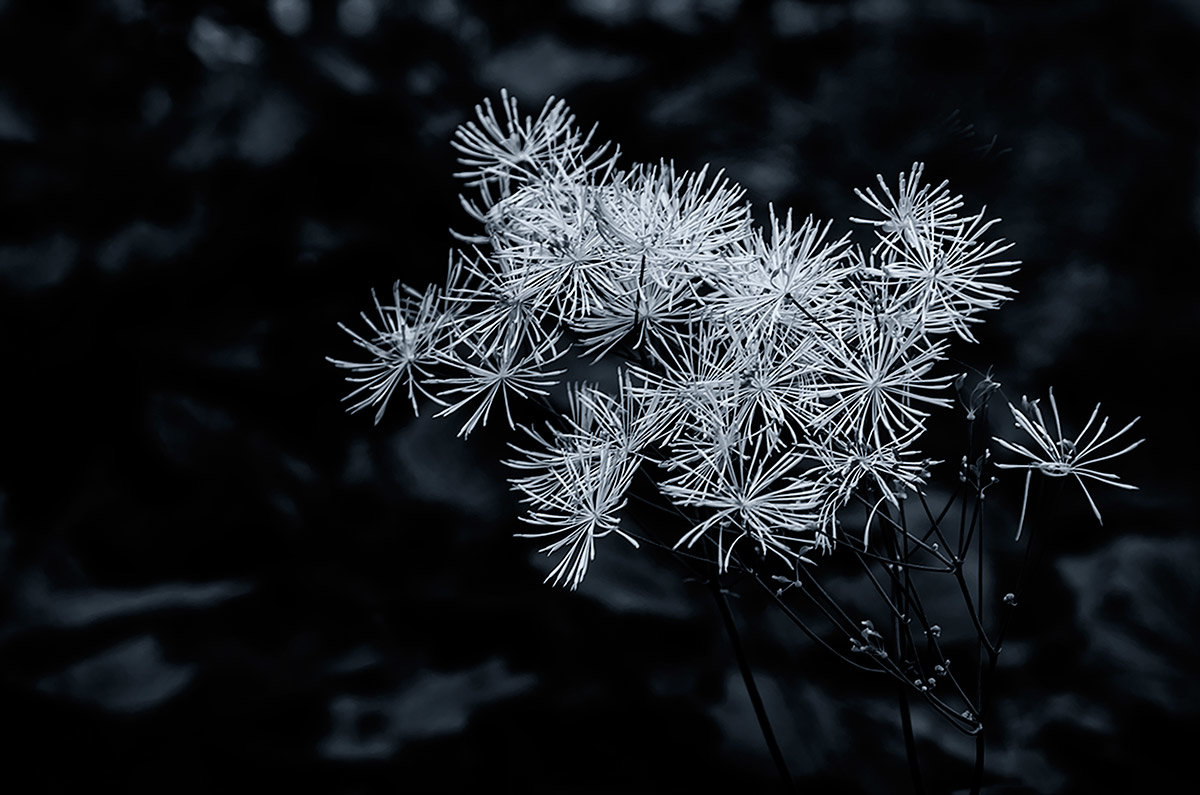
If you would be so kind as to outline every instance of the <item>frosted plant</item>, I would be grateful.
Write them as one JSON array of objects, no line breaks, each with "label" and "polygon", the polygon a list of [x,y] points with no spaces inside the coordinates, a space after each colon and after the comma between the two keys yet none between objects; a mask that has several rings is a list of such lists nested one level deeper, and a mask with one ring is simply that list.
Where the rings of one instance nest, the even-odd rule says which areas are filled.
[{"label": "frosted plant", "polygon": [[947,188],[948,180],[935,187],[922,183],[924,164],[914,163],[908,175],[901,174],[898,180],[899,188],[895,195],[881,174],[876,177],[883,197],[879,198],[870,187],[863,190],[855,189],[855,194],[882,217],[872,218],[851,218],[852,221],[871,225],[877,228],[880,239],[877,250],[891,242],[903,241],[916,245],[923,241],[954,240],[959,223],[956,211],[964,206],[961,196],[951,196]]},{"label": "frosted plant", "polygon": [[[933,462],[920,456],[919,452],[911,448],[925,428],[919,424],[913,426],[902,436],[881,444],[876,440],[866,440],[860,435],[840,434],[815,447],[814,454],[819,462],[812,473],[827,496],[822,502],[821,527],[828,528],[828,534],[818,538],[826,547],[836,534],[836,515],[866,483],[875,499],[865,524],[864,534],[870,533],[875,514],[885,503],[899,509],[901,498],[909,488],[917,488],[924,483]],[[862,546],[869,545],[865,534]]]},{"label": "frosted plant", "polygon": [[546,388],[557,384],[556,376],[561,375],[565,370],[547,370],[545,366],[564,354],[557,349],[556,338],[548,337],[525,350],[513,343],[485,350],[465,342],[467,356],[461,350],[462,346],[452,349],[440,359],[460,375],[429,380],[444,387],[437,393],[441,399],[463,396],[437,413],[438,417],[449,415],[474,402],[477,407],[459,431],[465,438],[478,424],[484,424],[497,398],[502,403],[509,426],[515,427],[510,402],[512,398],[527,398],[533,395],[545,396],[549,394]]},{"label": "frosted plant", "polygon": [[422,293],[397,283],[393,287],[392,304],[383,306],[375,296],[375,308],[379,319],[378,324],[364,313],[361,317],[371,332],[365,336],[346,327],[341,326],[370,357],[364,362],[330,361],[351,371],[347,381],[360,384],[346,398],[359,400],[351,405],[351,412],[377,405],[376,424],[382,418],[392,394],[402,385],[415,413],[419,411],[418,393],[427,399],[438,400],[421,383],[430,379],[433,365],[437,362],[451,325],[451,318],[439,306],[440,293],[436,286]]},{"label": "frosted plant", "polygon": [[995,441],[1005,449],[1029,459],[1026,463],[1016,464],[998,463],[1000,469],[1027,469],[1021,516],[1016,534],[1019,539],[1024,524],[1031,478],[1034,471],[1050,477],[1073,477],[1081,488],[1098,522],[1102,522],[1101,514],[1085,482],[1085,478],[1122,489],[1135,490],[1136,486],[1122,482],[1118,475],[1097,471],[1093,466],[1125,454],[1142,444],[1144,440],[1135,441],[1116,451],[1107,446],[1128,432],[1141,417],[1136,418],[1111,435],[1103,436],[1109,422],[1107,416],[1095,426],[1101,404],[1096,405],[1084,427],[1074,439],[1065,438],[1053,389],[1049,389],[1049,398],[1054,426],[1052,431],[1044,417],[1037,400],[1022,399],[1023,410],[1008,404],[1017,428],[1030,437],[1033,448],[995,436]]},{"label": "frosted plant", "polygon": [[515,299],[540,307],[566,318],[585,314],[596,305],[595,286],[596,257],[606,250],[596,218],[594,196],[585,186],[574,183],[547,183],[540,192],[525,191],[521,196],[525,201],[506,223],[494,231],[509,254],[502,277],[503,289]]},{"label": "frosted plant", "polygon": [[[833,223],[771,210],[765,229],[754,226],[742,189],[719,172],[678,170],[671,162],[618,167],[619,150],[577,127],[565,102],[551,98],[536,117],[520,115],[516,100],[503,91],[497,105],[485,100],[454,136],[467,191],[460,203],[479,229],[455,237],[470,246],[451,252],[446,283],[421,290],[397,284],[361,332],[346,329],[365,359],[330,361],[348,371],[350,410],[375,409],[377,422],[398,389],[416,412],[422,399],[439,405],[436,416],[467,416],[458,433],[467,437],[497,413],[524,438],[512,444],[511,484],[526,509],[521,519],[552,561],[547,582],[577,589],[609,536],[671,552],[708,582],[736,646],[738,637],[722,588],[729,571],[764,591],[806,635],[859,669],[885,674],[900,683],[900,711],[915,785],[921,789],[908,697],[916,697],[978,743],[973,788],[981,786],[989,688],[1007,621],[983,589],[984,496],[1006,469],[1027,470],[1017,538],[1025,525],[1032,473],[1076,479],[1098,521],[1101,513],[1085,481],[1133,488],[1094,466],[1127,453],[1141,443],[1114,445],[1134,423],[1108,436],[1096,410],[1075,439],[1065,438],[1052,391],[1050,428],[1036,401],[1009,410],[1028,442],[993,437],[987,430],[988,403],[1000,384],[949,368],[950,344],[976,342],[972,328],[1016,294],[1006,281],[1019,267],[985,211],[969,212],[962,197],[923,182],[924,166],[916,162],[893,191],[886,180],[857,193],[873,214],[850,220],[866,227],[870,241],[835,232]],[[957,617],[934,621],[919,593],[923,582],[946,578],[956,581],[976,653],[975,669],[953,674],[941,634]],[[921,452],[926,428],[954,406],[956,393],[967,424],[966,449],[950,490],[930,487],[945,466]],[[856,560],[879,607],[873,615],[853,614],[823,588],[817,551]],[[599,383],[560,384],[570,356],[588,360]],[[783,778],[787,769],[760,699],[751,700]],[[1025,460],[994,464],[991,443]],[[756,694],[752,672],[738,655],[747,688]]]},{"label": "frosted plant", "polygon": [[877,446],[900,437],[921,425],[928,413],[919,406],[949,406],[950,398],[936,396],[955,380],[955,374],[931,376],[932,368],[944,358],[945,341],[929,344],[924,336],[912,331],[891,330],[873,318],[863,318],[853,330],[847,329],[835,337],[817,336],[821,349],[817,361],[822,381],[823,404],[814,421],[817,431],[871,439]]},{"label": "frosted plant", "polygon": [[516,185],[552,180],[573,181],[604,161],[607,144],[592,147],[594,128],[584,135],[574,124],[574,117],[563,100],[549,100],[537,118],[520,117],[516,99],[503,90],[500,103],[503,113],[498,117],[489,99],[476,108],[477,121],[469,121],[459,127],[451,144],[460,154],[459,161],[465,168],[454,176],[467,180],[467,184],[486,191],[489,185],[499,185],[501,196],[508,196]]},{"label": "frosted plant", "polygon": [[1016,262],[995,260],[1013,245],[1000,240],[983,240],[984,235],[999,219],[985,220],[982,212],[959,223],[947,236],[932,237],[905,235],[881,239],[889,258],[879,270],[879,278],[902,285],[905,292],[899,300],[918,309],[922,332],[939,334],[952,332],[969,341],[975,341],[967,324],[979,322],[977,313],[998,307],[1016,291],[999,280],[1016,272]]},{"label": "frosted plant", "polygon": [[597,191],[596,212],[600,233],[606,244],[606,257],[648,273],[650,280],[658,282],[673,281],[677,274],[728,260],[730,246],[744,239],[750,227],[748,207],[742,203],[744,190],[731,184],[719,174],[709,181],[706,168],[697,173],[677,175],[673,164],[664,163],[654,167],[636,166]]},{"label": "frosted plant", "polygon": [[763,319],[771,326],[803,327],[843,314],[838,310],[845,305],[846,293],[839,288],[857,267],[851,257],[849,233],[834,242],[827,239],[833,222],[821,224],[809,217],[798,227],[794,226],[791,211],[781,220],[771,207],[770,212],[769,238],[766,230],[756,230],[736,243],[735,254],[729,258],[728,267],[710,272],[710,280],[717,291],[710,303],[720,311]]},{"label": "frosted plant", "polygon": [[717,563],[720,568],[728,569],[735,543],[749,537],[765,553],[772,553],[790,564],[808,548],[802,530],[815,524],[820,503],[816,486],[797,474],[802,472],[803,453],[795,448],[768,454],[762,431],[750,437],[735,431],[715,445],[698,447],[695,455],[682,466],[685,470],[681,475],[663,482],[660,489],[671,501],[680,506],[700,508],[706,516],[676,542],[675,547],[690,546],[715,530]]},{"label": "frosted plant", "polygon": [[588,314],[572,323],[570,328],[579,333],[581,354],[600,360],[623,341],[630,340],[631,347],[636,350],[644,346],[657,351],[672,335],[672,327],[687,325],[696,312],[694,297],[685,280],[671,280],[660,272],[655,279],[639,268],[622,271],[618,265],[597,279],[595,308]]},{"label": "frosted plant", "polygon": [[569,584],[573,589],[581,582],[594,555],[594,540],[615,532],[636,547],[638,542],[621,530],[619,513],[627,501],[626,494],[636,468],[636,460],[621,448],[600,445],[590,452],[564,450],[556,460],[543,460],[544,472],[512,479],[513,485],[533,507],[523,520],[535,526],[549,528],[541,532],[518,534],[528,538],[555,538],[540,551],[550,554],[564,552],[547,579],[557,584]]}]

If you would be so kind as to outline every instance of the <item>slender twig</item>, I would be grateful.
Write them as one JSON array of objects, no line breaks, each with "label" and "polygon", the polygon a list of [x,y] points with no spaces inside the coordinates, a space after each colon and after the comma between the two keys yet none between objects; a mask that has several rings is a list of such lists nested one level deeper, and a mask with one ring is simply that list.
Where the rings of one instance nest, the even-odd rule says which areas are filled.
[{"label": "slender twig", "polygon": [[[889,546],[895,557],[891,567],[892,593],[890,602],[893,606],[893,619],[894,645],[897,657],[897,663],[903,667],[907,650],[905,640],[907,634],[906,593],[908,576],[904,566],[907,555],[905,550],[893,534],[889,539]],[[901,682],[897,689],[898,702],[908,764],[914,792],[918,795],[923,795],[924,789],[908,697],[908,682]],[[900,515],[903,522],[903,509]]]},{"label": "slender twig", "polygon": [[[759,584],[777,604],[787,618],[800,629],[810,639],[847,664],[862,671],[872,673],[890,673],[885,669],[866,666],[834,648],[814,631],[790,606],[785,603],[775,589],[755,574],[755,576]],[[811,600],[812,596],[805,592]]]},{"label": "slender twig", "polygon": [[897,686],[899,707],[909,769],[914,791],[917,795],[921,795],[925,792],[913,728],[910,706],[907,695],[907,688],[903,683]]},{"label": "slender twig", "polygon": [[[908,566],[912,571],[922,571],[931,573],[948,574],[953,572],[953,568],[949,564],[943,567],[921,564],[909,563]],[[866,549],[861,549],[848,544],[848,545],[857,555],[882,563],[887,564],[891,562],[891,559],[885,556],[874,553]]]},{"label": "slender twig", "polygon": [[[949,566],[954,562],[951,558],[947,558],[940,550],[914,536],[910,535],[910,539],[918,546],[940,561]],[[903,532],[903,527],[886,512],[880,511],[875,514],[880,521],[892,526],[890,527],[899,532]],[[869,510],[873,508],[873,504],[861,495],[856,493],[852,496],[865,508]]]},{"label": "slender twig", "polygon": [[980,708],[978,717],[980,729],[976,736],[975,751],[975,761],[972,777],[971,795],[979,795],[982,786],[985,767],[986,743],[985,716],[988,711],[991,692],[991,681],[996,668],[999,655],[997,651],[987,650],[988,662],[985,670],[983,665],[980,666],[980,683],[981,697]]},{"label": "slender twig", "polygon": [[795,792],[795,786],[772,728],[741,641],[739,632],[727,599],[718,579],[714,577],[710,582],[710,589],[715,599],[737,660],[742,677],[762,733],[778,772],[785,791],[789,793]]},{"label": "slender twig", "polygon": [[913,611],[919,620],[930,645],[937,660],[942,667],[943,673],[953,685],[958,694],[973,713],[978,712],[978,706],[967,694],[956,676],[952,675],[949,671],[949,661],[942,649],[935,632],[929,622],[928,617],[921,602],[919,591],[910,584],[908,592],[908,598]]}]

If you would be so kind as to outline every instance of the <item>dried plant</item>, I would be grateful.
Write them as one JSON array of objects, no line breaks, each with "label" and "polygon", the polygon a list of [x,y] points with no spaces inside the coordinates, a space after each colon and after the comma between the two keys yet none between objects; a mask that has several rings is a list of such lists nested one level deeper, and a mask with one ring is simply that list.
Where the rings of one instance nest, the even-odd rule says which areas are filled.
[{"label": "dried plant", "polygon": [[[417,411],[420,397],[440,405],[439,415],[466,416],[458,432],[465,438],[499,412],[526,440],[512,445],[512,486],[528,509],[522,518],[553,563],[547,581],[574,589],[583,581],[603,538],[668,548],[711,585],[731,635],[765,737],[783,777],[789,778],[724,598],[731,577],[765,591],[798,628],[849,664],[895,678],[914,786],[922,788],[908,701],[917,697],[977,742],[974,792],[981,786],[991,678],[1017,592],[991,605],[984,584],[984,496],[1002,469],[1027,471],[1018,539],[1025,524],[1032,475],[1076,478],[1098,520],[1100,513],[1083,479],[1133,489],[1092,466],[1133,450],[1105,448],[1134,423],[1107,437],[1095,411],[1077,438],[1066,439],[1052,392],[1052,430],[1035,402],[1009,407],[1018,427],[1033,443],[988,436],[985,413],[998,382],[949,370],[947,353],[952,337],[974,343],[973,327],[1016,292],[1004,280],[1018,269],[983,210],[972,214],[946,184],[925,185],[921,163],[900,176],[895,193],[881,176],[878,190],[856,191],[874,214],[853,220],[873,233],[867,245],[831,235],[831,223],[771,213],[766,229],[755,227],[742,190],[721,174],[678,172],[670,162],[620,169],[618,151],[578,128],[565,103],[551,99],[537,117],[521,117],[515,100],[503,91],[498,108],[486,100],[454,136],[469,195],[461,202],[482,233],[457,236],[472,248],[452,252],[446,282],[423,290],[398,285],[352,338],[367,358],[333,363],[349,371],[351,410],[376,408],[376,422],[398,389]],[[957,400],[966,417],[968,443],[949,496],[934,507],[930,479],[948,468],[922,454],[921,442],[933,412],[951,410]],[[920,587],[935,577],[955,580],[969,616],[974,658],[952,668],[940,621],[927,614]],[[853,613],[821,586],[822,562],[838,555],[861,568],[863,588],[879,597],[880,611],[870,617]],[[615,369],[615,391],[574,382],[554,401],[568,353]],[[548,426],[517,422],[517,400],[549,414]],[[1022,463],[993,463],[988,442],[993,440]]]}]

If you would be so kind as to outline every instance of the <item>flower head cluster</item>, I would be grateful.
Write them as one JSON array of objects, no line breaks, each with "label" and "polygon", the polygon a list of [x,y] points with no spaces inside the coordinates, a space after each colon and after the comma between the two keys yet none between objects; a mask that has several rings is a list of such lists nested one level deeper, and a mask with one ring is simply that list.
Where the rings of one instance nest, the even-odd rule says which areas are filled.
[{"label": "flower head cluster", "polygon": [[[766,229],[754,227],[741,189],[719,173],[681,171],[669,163],[618,168],[616,149],[594,143],[561,101],[551,99],[536,117],[521,117],[514,100],[504,92],[497,106],[485,101],[454,137],[469,194],[461,202],[481,228],[470,250],[453,253],[446,285],[421,293],[401,289],[355,341],[368,353],[366,362],[337,361],[359,385],[352,408],[383,407],[395,389],[432,398],[445,414],[464,416],[463,437],[485,424],[498,406],[514,428],[513,401],[533,398],[561,417],[544,431],[523,425],[528,443],[515,447],[513,487],[529,507],[524,519],[556,562],[549,579],[575,588],[585,575],[598,539],[613,534],[633,540],[621,521],[636,473],[648,474],[664,500],[691,523],[673,544],[710,550],[722,569],[735,565],[743,549],[794,563],[811,548],[830,548],[839,536],[838,512],[854,499],[880,512],[923,483],[930,463],[917,449],[930,411],[947,405],[955,374],[941,372],[951,335],[970,341],[980,314],[1008,300],[1014,291],[1002,281],[1017,268],[983,213],[962,215],[962,198],[922,183],[923,167],[916,163],[894,193],[880,177],[879,188],[858,193],[875,215],[857,220],[875,233],[868,249],[832,232],[832,224],[772,212]],[[551,394],[569,355],[617,364],[616,387],[568,386],[565,413],[555,409]],[[1077,454],[1063,464],[1075,476],[1099,478]],[[1065,448],[1038,441],[1044,459]]]}]

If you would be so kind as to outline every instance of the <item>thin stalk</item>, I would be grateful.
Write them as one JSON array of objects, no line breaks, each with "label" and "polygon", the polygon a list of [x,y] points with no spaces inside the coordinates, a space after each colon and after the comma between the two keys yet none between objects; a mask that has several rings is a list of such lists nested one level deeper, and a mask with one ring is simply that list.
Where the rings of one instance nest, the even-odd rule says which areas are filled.
[{"label": "thin stalk", "polygon": [[910,775],[915,793],[922,795],[925,791],[917,751],[906,684],[901,683],[898,687],[898,701]]},{"label": "thin stalk", "polygon": [[[908,588],[908,595],[916,615],[927,637],[927,641],[942,666],[948,666],[949,662],[944,653],[929,623],[928,618],[920,599],[919,592],[910,584]],[[979,707],[965,692],[957,677],[947,672],[946,677],[952,684],[964,703],[968,705],[973,713],[978,712]]]},{"label": "thin stalk", "polygon": [[[947,564],[950,569],[960,561],[955,548],[942,531],[941,526],[945,518],[958,498],[962,488],[961,484],[944,506],[938,517],[934,518],[924,494],[917,492],[923,511],[930,522],[930,530],[925,533],[921,540],[926,541],[931,534],[937,536],[940,544],[945,548],[945,555],[951,556]],[[946,557],[939,554],[938,559],[946,562]]]},{"label": "thin stalk", "polygon": [[[906,597],[907,583],[907,572],[904,568],[907,555],[907,543],[903,550],[893,534],[890,543],[891,550],[894,555],[892,574],[893,633],[895,637],[894,645],[897,657],[896,662],[901,668],[902,675],[906,650],[904,641],[907,633]],[[909,770],[914,792],[918,795],[922,795],[925,791],[920,766],[907,691],[909,686],[906,680],[898,684],[897,692],[898,702]]]},{"label": "thin stalk", "polygon": [[[912,571],[921,571],[940,574],[948,574],[953,572],[952,564],[948,564],[944,567],[939,567],[930,565],[909,563],[908,566]],[[886,564],[891,563],[891,558],[871,552],[865,548],[861,549],[848,544],[847,546],[859,556],[865,558]]]},{"label": "thin stalk", "polygon": [[986,748],[986,733],[984,721],[984,717],[989,708],[991,680],[996,668],[998,659],[998,652],[988,650],[988,664],[985,671],[981,665],[980,682],[981,692],[980,713],[977,717],[980,728],[976,736],[975,751],[975,758],[970,795],[980,795],[984,777]]},{"label": "thin stalk", "polygon": [[740,671],[762,733],[778,772],[785,792],[792,793],[797,791],[772,728],[744,650],[737,627],[726,597],[718,580],[713,578],[710,585],[739,666]]},{"label": "thin stalk", "polygon": [[[916,545],[947,566],[951,566],[955,561],[946,557],[940,551],[916,536],[909,535],[909,539]],[[881,523],[885,523],[898,532],[905,532],[904,528],[887,512],[880,511],[877,515]],[[867,510],[873,506],[859,495],[854,496]]]},{"label": "thin stalk", "polygon": [[[772,587],[755,574],[758,583],[774,601],[788,619],[800,629],[811,640],[843,662],[862,671],[870,673],[890,673],[885,669],[866,666],[838,651],[809,627],[799,615],[787,605]],[[812,596],[805,592],[809,599],[815,603]]]},{"label": "thin stalk", "polygon": [[975,601],[972,597],[968,585],[960,569],[955,570],[955,577],[962,595],[982,648],[986,648],[990,652],[995,652],[996,648],[987,635],[980,619],[979,613],[976,609]]}]

